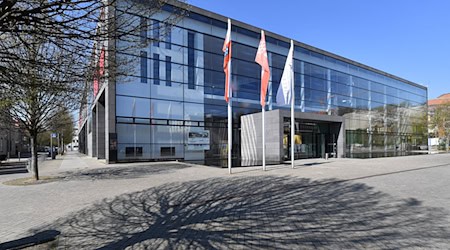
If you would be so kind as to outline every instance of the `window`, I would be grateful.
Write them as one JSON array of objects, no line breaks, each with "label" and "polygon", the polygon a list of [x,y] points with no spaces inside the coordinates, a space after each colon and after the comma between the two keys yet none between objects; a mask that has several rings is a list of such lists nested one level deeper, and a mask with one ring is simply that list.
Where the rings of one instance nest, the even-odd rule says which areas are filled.
[{"label": "window", "polygon": [[159,47],[160,41],[159,43],[160,37],[160,25],[159,21],[155,20],[153,22],[153,37],[154,41],[153,45],[156,47]]},{"label": "window", "polygon": [[204,41],[203,43],[204,47],[204,51],[207,52],[218,53],[222,54],[223,53],[222,50],[223,42],[222,38],[213,37],[205,34],[203,35]]},{"label": "window", "polygon": [[171,27],[168,25],[167,24],[165,31],[165,48],[167,49],[171,49]]},{"label": "window", "polygon": [[[253,62],[256,54],[257,52],[257,48],[252,47],[245,45],[237,43],[233,43],[233,54],[232,56],[239,59],[246,60]],[[280,68],[284,68],[284,64],[286,57],[284,57],[282,65]],[[273,58],[278,56],[279,57],[281,57],[280,56],[276,55],[272,57],[272,62],[274,62]],[[218,53],[218,51],[215,52]]]},{"label": "window", "polygon": [[172,67],[171,58],[170,56],[166,56],[165,66],[166,76],[166,86],[172,86],[171,81]]},{"label": "window", "polygon": [[154,53],[153,56],[153,83],[156,85],[160,85],[160,77],[159,70],[160,72],[160,67],[159,62],[160,64],[159,58],[159,54]]},{"label": "window", "polygon": [[194,51],[195,43],[195,34],[191,32],[189,32],[188,35],[188,88],[191,89],[195,89],[195,49]]},{"label": "window", "polygon": [[143,154],[143,148],[141,147],[126,147],[125,152],[126,150],[125,154],[126,152],[126,157],[142,156]]},{"label": "window", "polygon": [[140,20],[140,33],[141,43],[144,44],[146,42],[147,38],[147,19],[145,17],[141,17]]},{"label": "window", "polygon": [[127,157],[134,156],[134,147],[126,147],[126,148],[125,152]]},{"label": "window", "polygon": [[147,67],[148,69],[147,60],[147,52],[143,51],[140,52],[141,66],[141,83],[147,83],[148,72]]},{"label": "window", "polygon": [[161,147],[160,150],[160,155],[163,156],[175,156],[175,147]]}]

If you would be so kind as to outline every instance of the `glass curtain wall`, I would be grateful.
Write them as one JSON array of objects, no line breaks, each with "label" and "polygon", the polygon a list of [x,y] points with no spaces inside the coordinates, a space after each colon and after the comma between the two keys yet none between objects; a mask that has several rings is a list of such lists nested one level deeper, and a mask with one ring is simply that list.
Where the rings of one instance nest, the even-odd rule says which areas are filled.
[{"label": "glass curtain wall", "polygon": [[[164,35],[157,32],[141,32],[142,39],[158,40],[148,46],[116,55],[119,59],[123,58],[136,63],[126,71],[127,75],[119,78],[116,86],[118,149],[118,160],[153,160],[176,159],[203,162],[209,165],[226,165],[227,147],[227,107],[223,98],[224,90],[223,54],[222,49],[226,28],[225,22],[192,13]],[[346,157],[365,158],[415,154],[421,145],[426,145],[426,109],[427,93],[426,88],[413,85],[301,47],[296,46],[294,58],[296,111],[345,116],[346,144]],[[239,164],[240,116],[262,111],[259,104],[260,78],[260,68],[254,61],[259,41],[259,33],[233,26],[232,85],[233,97],[233,148],[234,164]],[[289,47],[287,42],[267,37],[270,65],[272,74],[268,94],[268,109],[284,109],[276,104],[276,95]],[[135,16],[139,22],[152,22],[161,27],[166,24],[158,22],[158,16],[146,18]],[[192,138],[200,133],[204,135],[204,139]]]}]

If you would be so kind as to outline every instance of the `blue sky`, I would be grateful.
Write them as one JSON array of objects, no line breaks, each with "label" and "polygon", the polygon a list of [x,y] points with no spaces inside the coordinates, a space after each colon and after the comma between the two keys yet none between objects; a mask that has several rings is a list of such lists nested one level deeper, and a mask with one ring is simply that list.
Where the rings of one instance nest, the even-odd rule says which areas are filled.
[{"label": "blue sky", "polygon": [[417,83],[427,86],[429,98],[435,98],[441,94],[450,92],[450,1],[446,0],[295,0],[279,0],[275,1],[263,0],[258,1],[250,0],[188,0],[189,4],[259,27],[359,62]]}]

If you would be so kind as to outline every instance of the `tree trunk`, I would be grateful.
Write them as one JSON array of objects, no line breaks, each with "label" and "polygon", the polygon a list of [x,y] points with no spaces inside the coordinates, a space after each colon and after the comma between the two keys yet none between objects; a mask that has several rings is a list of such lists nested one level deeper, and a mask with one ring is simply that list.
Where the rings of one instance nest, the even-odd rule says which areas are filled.
[{"label": "tree trunk", "polygon": [[31,169],[35,170],[33,172],[33,173],[35,180],[39,180],[38,164],[37,145],[37,135],[38,134],[35,133],[31,134]]},{"label": "tree trunk", "polygon": [[62,145],[61,149],[62,147],[62,155],[66,154],[65,153],[65,149],[64,138],[62,135],[61,145]]}]

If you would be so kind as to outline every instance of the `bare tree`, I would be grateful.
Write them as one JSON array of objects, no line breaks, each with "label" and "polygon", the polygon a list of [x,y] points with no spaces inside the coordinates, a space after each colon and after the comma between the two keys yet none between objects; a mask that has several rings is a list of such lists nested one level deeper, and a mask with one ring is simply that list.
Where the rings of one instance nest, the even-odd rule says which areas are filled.
[{"label": "bare tree", "polygon": [[31,139],[32,167],[36,179],[39,180],[37,157],[37,144],[36,142],[38,134],[47,130],[52,121],[60,114],[59,110],[63,107],[75,108],[78,104],[79,96],[84,86],[78,81],[76,74],[72,74],[72,71],[78,69],[72,65],[76,65],[84,59],[74,54],[61,49],[64,45],[56,46],[42,39],[39,44],[36,42],[32,45],[21,49],[17,48],[14,49],[18,56],[23,59],[18,61],[12,60],[6,60],[1,64],[18,73],[9,79],[0,79],[3,86],[1,94],[2,104],[3,111],[7,112],[7,116],[19,121],[29,134]]},{"label": "bare tree", "polygon": [[[163,27],[156,26],[149,22],[138,22],[129,15],[139,16],[148,18],[160,12],[169,3],[180,5],[184,1],[160,0],[73,0],[69,1],[59,0],[4,0],[0,5],[0,43],[0,58],[6,58],[14,60],[22,58],[11,52],[12,48],[31,46],[37,41],[28,38],[37,36],[54,41],[63,40],[71,45],[62,47],[78,54],[88,59],[92,59],[91,57],[96,45],[109,41],[119,40],[128,42],[128,47],[145,46],[138,36],[142,30],[160,29],[164,31]],[[183,8],[171,7],[172,14],[166,16],[162,22],[170,27],[189,11],[186,4]],[[0,64],[0,73],[7,73],[8,69]],[[20,38],[11,40],[6,38]],[[112,48],[105,47],[106,51]],[[58,42],[53,46],[59,46]]]},{"label": "bare tree", "polygon": [[[141,39],[141,33],[162,28],[161,36],[186,13],[186,5],[182,8],[173,7],[163,21],[163,26],[156,26],[151,22],[141,22],[139,17],[147,18],[160,12],[172,0],[74,0],[70,1],[58,0],[4,0],[0,5],[0,108],[5,115],[19,121],[31,136],[32,164],[35,178],[39,179],[36,142],[38,134],[48,130],[52,122],[60,113],[61,106],[73,111],[79,107],[80,100],[85,99],[91,82],[95,77],[99,66],[96,62],[101,53],[110,54],[108,62],[103,69],[108,77],[129,73],[115,70],[118,64],[122,66],[128,63],[126,59],[118,59],[114,57],[119,50],[128,51],[134,47],[147,46],[151,39]],[[108,45],[108,41],[122,40],[128,45],[118,48]],[[129,18],[130,14],[137,18]]]}]

